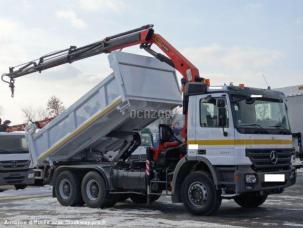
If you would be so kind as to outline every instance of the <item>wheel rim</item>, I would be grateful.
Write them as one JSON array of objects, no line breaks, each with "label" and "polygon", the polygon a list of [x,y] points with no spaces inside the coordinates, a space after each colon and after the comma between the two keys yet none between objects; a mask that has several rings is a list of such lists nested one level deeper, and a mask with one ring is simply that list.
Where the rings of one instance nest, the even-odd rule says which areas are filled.
[{"label": "wheel rim", "polygon": [[203,207],[206,203],[208,199],[208,193],[207,188],[203,183],[199,182],[193,182],[188,189],[188,198],[191,204],[195,206],[196,207]]},{"label": "wheel rim", "polygon": [[61,197],[66,200],[70,198],[71,194],[72,185],[70,181],[67,179],[62,179],[59,185],[59,192]]},{"label": "wheel rim", "polygon": [[89,180],[87,183],[86,188],[87,198],[88,196],[89,200],[93,200],[92,201],[97,199],[99,195],[100,190],[97,181],[93,180]]}]

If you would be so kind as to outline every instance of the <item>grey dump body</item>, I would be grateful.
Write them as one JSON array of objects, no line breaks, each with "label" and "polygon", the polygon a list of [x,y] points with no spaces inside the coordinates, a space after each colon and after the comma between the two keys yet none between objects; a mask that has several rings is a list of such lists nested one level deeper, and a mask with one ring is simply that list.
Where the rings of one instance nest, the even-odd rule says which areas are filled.
[{"label": "grey dump body", "polygon": [[[114,150],[113,147],[118,143],[116,138],[110,137],[111,132],[129,132],[142,129],[157,118],[157,112],[164,110],[171,110],[182,103],[181,94],[174,69],[167,65],[153,58],[119,52],[115,52],[109,55],[109,61],[113,72],[97,85],[41,130],[37,132],[34,128],[28,130],[27,136],[30,152],[32,156],[34,166],[48,159],[57,162],[66,161],[84,149],[94,145],[99,145],[98,150],[103,151]],[[150,111],[147,116],[142,117],[143,111]]]}]

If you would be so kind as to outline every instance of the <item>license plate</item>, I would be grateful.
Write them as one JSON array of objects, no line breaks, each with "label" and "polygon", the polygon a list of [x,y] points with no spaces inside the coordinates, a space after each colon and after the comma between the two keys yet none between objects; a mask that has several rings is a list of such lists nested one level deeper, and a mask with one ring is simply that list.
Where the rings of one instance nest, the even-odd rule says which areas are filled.
[{"label": "license plate", "polygon": [[285,182],[285,174],[265,174],[264,177],[264,182]]}]

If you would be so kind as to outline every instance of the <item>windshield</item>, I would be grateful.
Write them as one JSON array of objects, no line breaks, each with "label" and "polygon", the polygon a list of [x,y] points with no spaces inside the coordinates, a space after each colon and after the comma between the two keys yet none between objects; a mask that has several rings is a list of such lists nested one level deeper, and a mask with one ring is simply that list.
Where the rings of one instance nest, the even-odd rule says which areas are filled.
[{"label": "windshield", "polygon": [[238,129],[244,128],[265,129],[274,131],[278,133],[279,132],[289,133],[290,132],[288,119],[285,105],[282,100],[271,99],[261,98],[253,98],[242,96],[232,96],[232,102],[234,117],[235,124]]},{"label": "windshield", "polygon": [[15,153],[26,153],[28,150],[26,141],[25,136],[15,135],[0,135],[0,154]]},{"label": "windshield", "polygon": [[148,147],[154,146],[153,145],[152,138],[152,135],[147,133],[141,133],[141,146]]}]

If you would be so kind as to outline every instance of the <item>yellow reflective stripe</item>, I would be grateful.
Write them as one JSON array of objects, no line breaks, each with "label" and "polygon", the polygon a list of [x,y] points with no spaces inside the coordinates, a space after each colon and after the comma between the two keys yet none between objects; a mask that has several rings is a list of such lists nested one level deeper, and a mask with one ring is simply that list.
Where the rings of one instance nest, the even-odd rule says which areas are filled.
[{"label": "yellow reflective stripe", "polygon": [[208,145],[262,145],[281,144],[281,145],[288,144],[286,145],[292,144],[292,140],[282,140],[258,139],[240,139],[238,140],[188,140],[188,144]]},{"label": "yellow reflective stripe", "polygon": [[121,97],[117,97],[110,105],[107,106],[99,112],[86,121],[81,125],[74,131],[58,142],[46,151],[44,152],[38,157],[38,161],[43,160],[53,153],[65,144],[67,143],[75,137],[82,133],[84,130],[91,126],[95,122],[99,119],[115,109],[116,107],[122,103],[122,99]]}]

